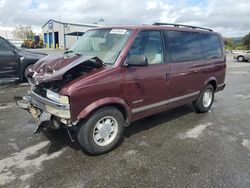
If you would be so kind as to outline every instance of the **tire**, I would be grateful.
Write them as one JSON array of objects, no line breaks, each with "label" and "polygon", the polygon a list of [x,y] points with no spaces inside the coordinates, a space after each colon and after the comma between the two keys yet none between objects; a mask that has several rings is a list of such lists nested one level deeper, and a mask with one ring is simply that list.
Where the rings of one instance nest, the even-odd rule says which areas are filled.
[{"label": "tire", "polygon": [[209,84],[209,85],[206,86],[200,93],[198,98],[194,103],[193,101],[193,106],[194,108],[197,113],[204,113],[210,110],[214,100],[214,90],[213,86]]},{"label": "tire", "polygon": [[238,56],[237,59],[239,62],[244,62],[245,60],[244,56]]},{"label": "tire", "polygon": [[79,130],[77,136],[79,142],[83,150],[90,154],[94,155],[98,155],[106,153],[115,148],[121,141],[123,137],[124,129],[124,118],[122,114],[119,110],[114,107],[103,107],[90,116],[87,120],[79,124]]}]

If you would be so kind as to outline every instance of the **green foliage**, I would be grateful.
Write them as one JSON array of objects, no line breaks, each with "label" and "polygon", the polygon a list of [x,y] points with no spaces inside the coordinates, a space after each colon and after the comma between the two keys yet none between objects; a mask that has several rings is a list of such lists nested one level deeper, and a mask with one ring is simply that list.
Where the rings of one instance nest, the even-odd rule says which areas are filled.
[{"label": "green foliage", "polygon": [[232,50],[234,49],[232,46],[226,45],[225,44],[225,49]]},{"label": "green foliage", "polygon": [[247,50],[247,46],[246,46],[241,43],[237,44],[234,48],[236,50]]},{"label": "green foliage", "polygon": [[233,44],[234,46],[232,38],[224,38],[224,42],[226,50],[227,49],[231,49],[229,50],[233,49]]},{"label": "green foliage", "polygon": [[250,50],[250,33],[246,35],[242,38],[242,43],[245,47],[246,45],[247,50]]},{"label": "green foliage", "polygon": [[250,48],[250,33],[248,34],[243,37],[226,38],[222,38],[224,39],[225,48],[231,50],[249,50]]},{"label": "green foliage", "polygon": [[25,26],[19,25],[21,26],[16,27],[14,31],[13,32],[14,37],[22,39],[30,39],[34,37],[34,34],[30,26]]}]

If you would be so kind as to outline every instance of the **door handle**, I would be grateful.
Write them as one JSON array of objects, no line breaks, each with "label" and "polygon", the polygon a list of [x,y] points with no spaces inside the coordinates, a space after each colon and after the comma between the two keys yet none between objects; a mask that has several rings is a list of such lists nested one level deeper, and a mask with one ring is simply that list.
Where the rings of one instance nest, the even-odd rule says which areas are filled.
[{"label": "door handle", "polygon": [[170,73],[166,73],[165,77],[168,82],[170,78]]}]

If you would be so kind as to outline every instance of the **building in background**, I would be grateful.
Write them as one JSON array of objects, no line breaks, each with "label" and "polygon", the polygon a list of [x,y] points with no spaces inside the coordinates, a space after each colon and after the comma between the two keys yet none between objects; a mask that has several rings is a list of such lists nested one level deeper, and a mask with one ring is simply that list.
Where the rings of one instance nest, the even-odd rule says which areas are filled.
[{"label": "building in background", "polygon": [[70,48],[77,40],[80,37],[88,30],[100,26],[96,24],[83,24],[67,23],[54,20],[50,19],[52,20],[47,21],[42,27],[44,42],[47,48],[58,48],[63,49]]}]

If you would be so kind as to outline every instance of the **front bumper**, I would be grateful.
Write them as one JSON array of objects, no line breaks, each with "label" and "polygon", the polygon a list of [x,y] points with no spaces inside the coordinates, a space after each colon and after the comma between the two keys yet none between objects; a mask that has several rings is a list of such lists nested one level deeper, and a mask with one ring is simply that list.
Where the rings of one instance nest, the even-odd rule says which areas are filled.
[{"label": "front bumper", "polygon": [[68,125],[71,118],[70,111],[70,105],[68,104],[64,104],[56,102],[39,95],[32,90],[34,89],[31,89],[31,90],[27,96],[23,97],[15,97],[16,102],[18,106],[30,112],[32,112],[31,109],[35,109],[39,111],[37,114],[38,114],[38,118],[43,112],[46,112],[52,115],[57,119],[63,123]]},{"label": "front bumper", "polygon": [[55,116],[60,118],[69,119],[71,118],[70,113],[70,105],[66,104],[59,103],[43,97],[37,94],[32,90],[31,91],[30,95],[31,97],[31,102],[34,106]]}]

